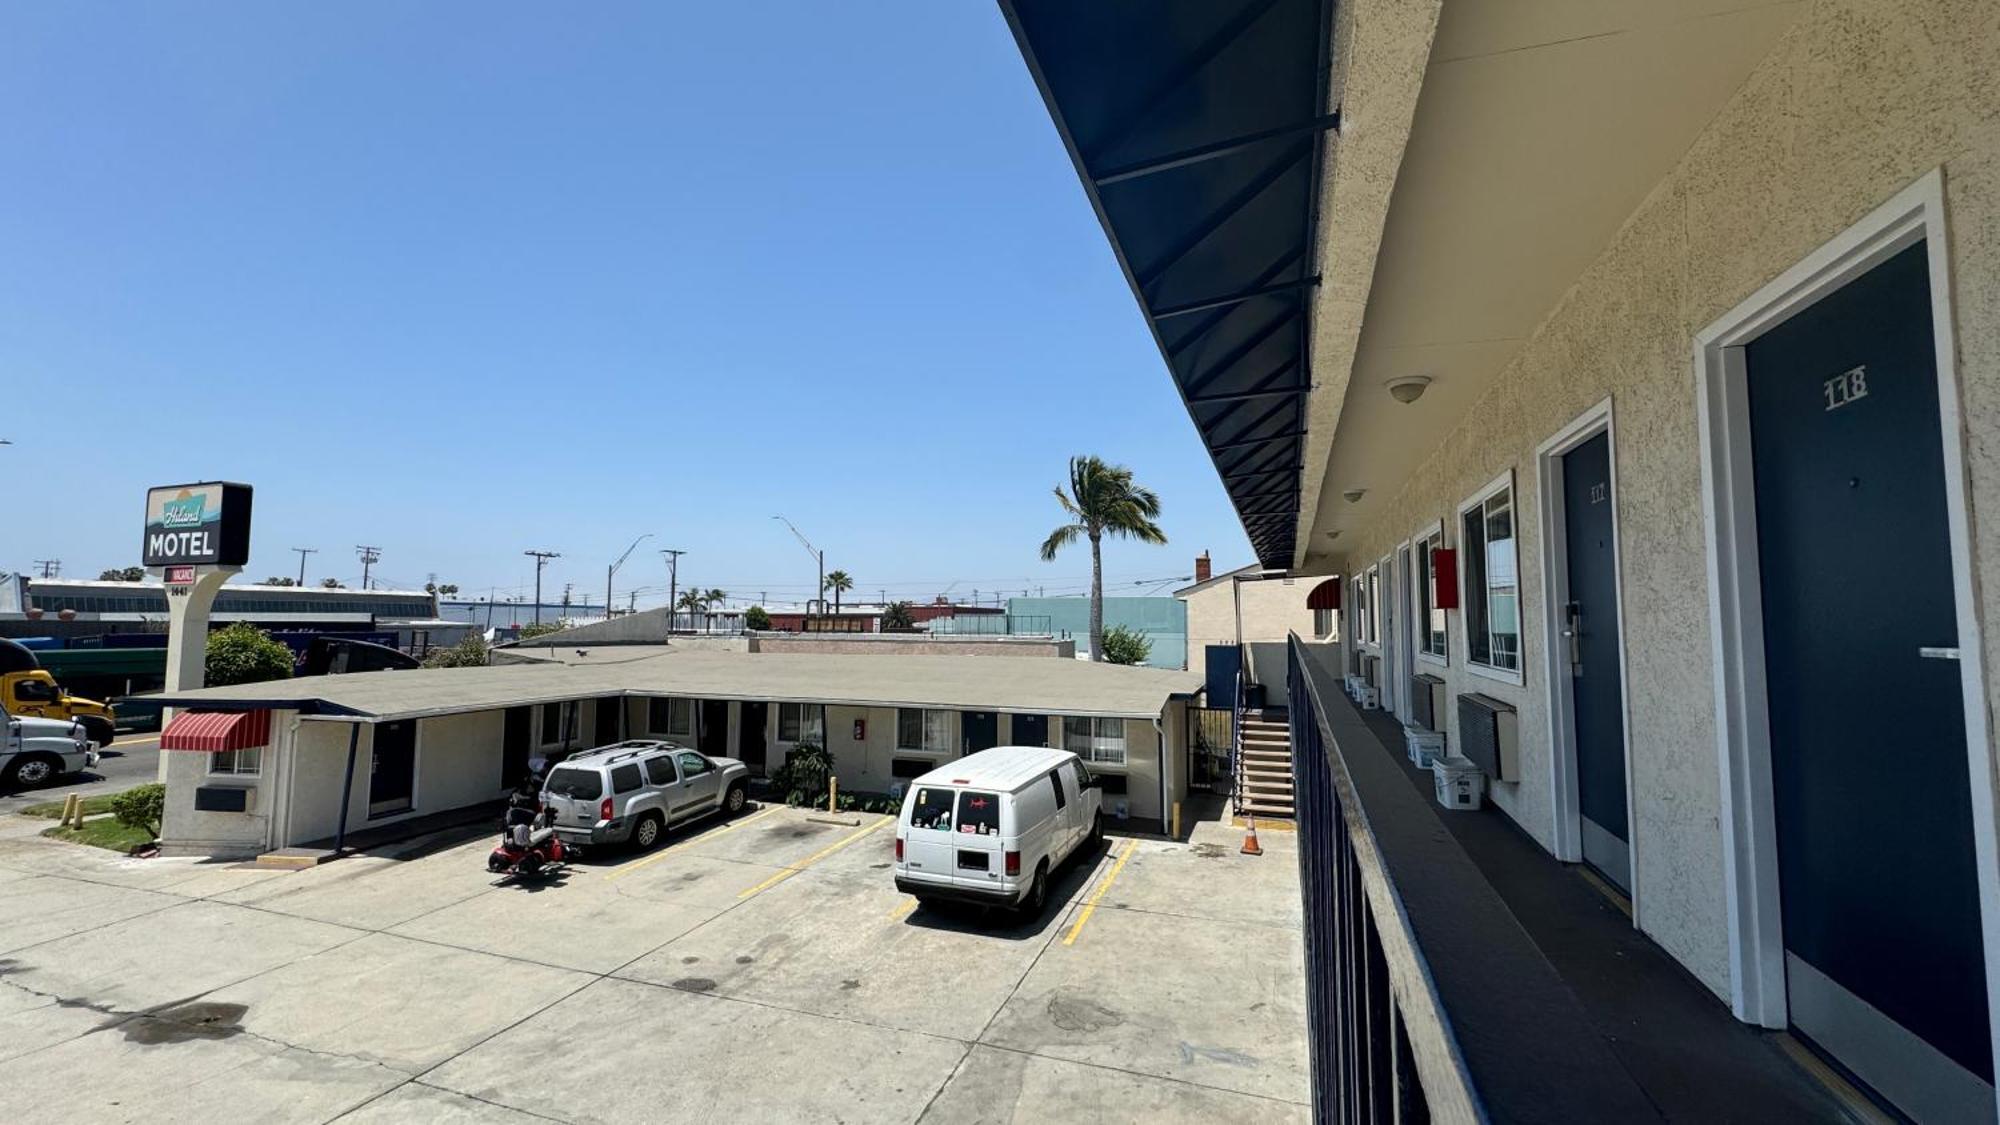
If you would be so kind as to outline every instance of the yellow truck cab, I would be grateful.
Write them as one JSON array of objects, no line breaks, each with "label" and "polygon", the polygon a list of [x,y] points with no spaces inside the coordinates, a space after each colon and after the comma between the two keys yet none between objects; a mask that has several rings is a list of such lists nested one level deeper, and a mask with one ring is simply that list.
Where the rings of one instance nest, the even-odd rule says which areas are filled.
[{"label": "yellow truck cab", "polygon": [[113,707],[104,703],[67,694],[48,671],[41,668],[32,651],[14,642],[0,639],[0,708],[16,717],[37,717],[72,721],[82,725],[91,742],[100,747],[108,746],[114,738],[116,717]]}]

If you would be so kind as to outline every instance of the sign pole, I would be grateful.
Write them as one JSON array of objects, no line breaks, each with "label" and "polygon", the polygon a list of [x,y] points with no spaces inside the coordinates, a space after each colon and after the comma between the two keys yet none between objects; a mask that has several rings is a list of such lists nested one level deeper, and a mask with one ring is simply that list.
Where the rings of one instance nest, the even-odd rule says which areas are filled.
[{"label": "sign pole", "polygon": [[[152,488],[147,495],[142,564],[164,580],[168,600],[169,622],[164,689],[169,696],[203,686],[211,609],[227,578],[240,572],[248,557],[252,494],[250,486],[231,482],[204,482]],[[165,781],[169,757],[163,754],[159,761],[159,779]],[[172,711],[163,709],[162,730],[172,718]]]}]

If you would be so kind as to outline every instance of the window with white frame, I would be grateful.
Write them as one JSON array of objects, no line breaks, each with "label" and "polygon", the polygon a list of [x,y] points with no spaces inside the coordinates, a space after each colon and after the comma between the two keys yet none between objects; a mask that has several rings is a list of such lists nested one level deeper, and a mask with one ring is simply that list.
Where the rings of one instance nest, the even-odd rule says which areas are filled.
[{"label": "window with white frame", "polygon": [[1338,631],[1339,617],[1334,609],[1313,609],[1313,629],[1316,639],[1323,641],[1335,641],[1339,640]]},{"label": "window with white frame", "polygon": [[1382,611],[1380,585],[1380,567],[1369,568],[1366,575],[1367,596],[1368,638],[1369,643],[1379,645],[1381,641],[1382,631]]},{"label": "window with white frame", "polygon": [[806,742],[821,746],[825,745],[821,706],[817,704],[801,703],[779,703],[778,708],[778,741],[796,743]]},{"label": "window with white frame", "polygon": [[950,752],[953,747],[950,711],[918,708],[898,708],[897,747],[901,750],[936,752]]},{"label": "window with white frame", "polygon": [[653,698],[648,700],[648,729],[650,733],[685,736],[693,736],[693,700],[682,698]]},{"label": "window with white frame", "polygon": [[1064,719],[1065,748],[1089,763],[1122,766],[1126,764],[1125,720],[1115,718],[1068,717]]},{"label": "window with white frame", "polygon": [[1433,553],[1445,548],[1441,527],[1418,539],[1415,550],[1418,639],[1418,648],[1421,653],[1443,661],[1447,660],[1447,618],[1445,610],[1438,608],[1439,603]]},{"label": "window with white frame", "polygon": [[261,772],[261,761],[262,747],[250,747],[235,750],[215,752],[210,755],[210,774],[241,776],[258,776]]},{"label": "window with white frame", "polygon": [[1358,644],[1370,644],[1371,638],[1369,630],[1370,618],[1367,593],[1368,585],[1365,576],[1355,575],[1351,584],[1353,593],[1352,600],[1354,619],[1354,639]]},{"label": "window with white frame", "polygon": [[1517,561],[1518,554],[1511,477],[1509,473],[1494,487],[1470,503],[1462,513],[1464,615],[1469,663],[1518,674],[1521,667],[1520,602]]}]

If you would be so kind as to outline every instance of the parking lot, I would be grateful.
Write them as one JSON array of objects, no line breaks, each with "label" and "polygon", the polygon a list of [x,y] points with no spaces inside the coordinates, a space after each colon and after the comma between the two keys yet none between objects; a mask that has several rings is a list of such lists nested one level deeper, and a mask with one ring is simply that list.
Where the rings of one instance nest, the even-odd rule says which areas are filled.
[{"label": "parking lot", "polygon": [[1204,822],[1187,843],[1117,837],[1065,869],[1042,916],[1024,922],[971,910],[919,907],[890,881],[894,829],[886,816],[830,825],[778,806],[680,835],[648,855],[603,853],[543,886],[497,886],[482,866],[489,836],[404,859],[359,856],[295,874],[182,860],[127,860],[0,827],[0,1119],[22,1121],[580,1121],[699,1120],[784,1121],[1305,1120],[1307,1088],[1297,869],[1292,837],[1265,832],[1263,857],[1239,855],[1240,830]]}]

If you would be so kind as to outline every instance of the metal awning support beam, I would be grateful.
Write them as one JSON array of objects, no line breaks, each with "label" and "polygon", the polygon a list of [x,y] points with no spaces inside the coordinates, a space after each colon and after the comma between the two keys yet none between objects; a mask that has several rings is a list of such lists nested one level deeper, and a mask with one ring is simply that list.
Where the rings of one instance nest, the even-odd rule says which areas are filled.
[{"label": "metal awning support beam", "polygon": [[1284,310],[1274,319],[1239,343],[1221,358],[1187,381],[1185,388],[1187,395],[1196,396],[1275,335],[1288,324],[1301,319],[1301,308],[1291,308]]},{"label": "metal awning support beam", "polygon": [[1270,397],[1298,395],[1306,392],[1310,387],[1301,383],[1271,389],[1220,393],[1187,398],[1189,406],[1214,403],[1244,401]]},{"label": "metal awning support beam", "polygon": [[1292,430],[1261,437],[1240,439],[1209,446],[1211,454],[1264,445],[1272,442],[1305,437],[1305,430]]},{"label": "metal awning support beam", "polygon": [[1312,146],[1301,144],[1292,148],[1207,216],[1180,241],[1135,279],[1142,291],[1150,289],[1166,272],[1204,242],[1244,208],[1259,197],[1301,161],[1312,154]]},{"label": "metal awning support beam", "polygon": [[1298,122],[1186,149],[1149,160],[1098,173],[1093,179],[1097,186],[1103,187],[1227,156],[1266,142],[1304,134],[1338,130],[1339,116],[1337,111]]},{"label": "metal awning support beam", "polygon": [[1157,321],[1235,305],[1265,296],[1280,295],[1317,286],[1322,279],[1317,275],[1301,279],[1258,286],[1235,293],[1199,301],[1164,307],[1151,313],[1152,318]]},{"label": "metal awning support beam", "polygon": [[1243,9],[1220,27],[1205,41],[1178,61],[1176,66],[1134,99],[1131,110],[1101,135],[1092,139],[1087,148],[1093,154],[1102,154],[1117,146],[1156,109],[1159,103],[1198,73],[1238,39],[1276,4],[1276,0],[1262,0]]},{"label": "metal awning support beam", "polygon": [[1300,467],[1297,463],[1287,463],[1273,467],[1225,474],[1222,478],[1225,482],[1254,479],[1260,477],[1275,474],[1297,472]]}]

